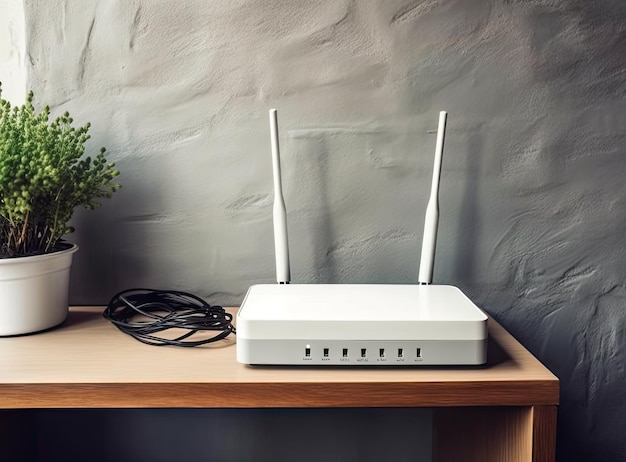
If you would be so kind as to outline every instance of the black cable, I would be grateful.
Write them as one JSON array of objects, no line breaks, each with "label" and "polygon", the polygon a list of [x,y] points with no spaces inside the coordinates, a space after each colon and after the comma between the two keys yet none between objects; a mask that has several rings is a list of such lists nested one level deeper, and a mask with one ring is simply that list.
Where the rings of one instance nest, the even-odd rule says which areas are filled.
[{"label": "black cable", "polygon": [[[148,345],[162,346],[167,345],[186,347],[193,347],[217,341],[237,332],[232,323],[232,315],[220,306],[210,305],[200,298],[188,293],[177,291],[164,291],[148,289],[128,289],[117,294],[111,299],[102,316],[111,322],[121,331]],[[160,337],[156,334],[170,329],[184,329],[189,331],[172,339]],[[199,340],[186,340],[193,335],[205,331],[219,331],[217,335]],[[137,316],[144,318],[132,321]]]}]

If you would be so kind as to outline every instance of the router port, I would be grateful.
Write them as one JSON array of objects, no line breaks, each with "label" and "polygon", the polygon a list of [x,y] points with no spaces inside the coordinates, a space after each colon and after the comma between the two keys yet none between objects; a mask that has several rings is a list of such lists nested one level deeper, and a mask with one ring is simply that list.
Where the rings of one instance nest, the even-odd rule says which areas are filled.
[{"label": "router port", "polygon": [[345,358],[348,357],[348,348],[343,348],[342,352],[342,356]]},{"label": "router port", "polygon": [[307,345],[305,349],[305,355],[306,357],[310,357],[311,355],[311,349],[309,345]]},{"label": "router port", "polygon": [[385,356],[385,350],[384,348],[380,348],[379,351],[379,357],[384,358]]},{"label": "router port", "polygon": [[398,358],[403,358],[404,356],[403,348],[398,348]]},{"label": "router port", "polygon": [[366,357],[366,350],[365,348],[361,348],[361,357],[364,358]]},{"label": "router port", "polygon": [[421,358],[422,357],[421,348],[417,348],[416,350],[416,354],[417,358]]},{"label": "router port", "polygon": [[324,348],[323,351],[323,355],[324,357],[328,357],[329,355],[329,348]]}]

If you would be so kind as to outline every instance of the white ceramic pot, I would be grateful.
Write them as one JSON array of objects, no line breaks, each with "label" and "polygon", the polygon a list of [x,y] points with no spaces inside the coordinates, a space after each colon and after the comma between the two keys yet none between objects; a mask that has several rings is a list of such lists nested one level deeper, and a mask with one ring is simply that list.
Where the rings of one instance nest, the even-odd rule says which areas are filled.
[{"label": "white ceramic pot", "polygon": [[42,255],[24,257],[0,259],[0,336],[20,335],[44,330],[55,326],[61,323],[66,319],[68,312],[69,277],[73,254],[78,250],[78,245],[72,244],[70,248],[56,252]]}]

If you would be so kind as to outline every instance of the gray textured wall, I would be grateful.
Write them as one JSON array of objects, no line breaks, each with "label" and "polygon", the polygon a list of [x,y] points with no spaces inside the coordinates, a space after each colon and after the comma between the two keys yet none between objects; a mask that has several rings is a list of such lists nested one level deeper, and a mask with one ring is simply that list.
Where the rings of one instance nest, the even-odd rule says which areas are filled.
[{"label": "gray textured wall", "polygon": [[619,0],[575,1],[461,1],[372,0],[354,1],[127,1],[51,2],[25,1],[29,82],[39,101],[93,123],[93,148],[105,145],[121,169],[124,188],[99,211],[76,214],[76,241],[82,246],[73,273],[73,303],[103,303],[117,290],[134,286],[172,287],[192,291],[216,303],[238,304],[250,283],[272,281],[271,185],[267,108],[279,108],[285,189],[291,235],[293,279],[299,282],[415,282],[421,229],[431,171],[437,113],[442,108],[450,113],[441,195],[442,211],[435,276],[438,282],[458,285],[511,331],[562,379],[562,402],[559,415],[559,461],[626,461],[626,321],[625,310],[626,152],[626,2]]}]

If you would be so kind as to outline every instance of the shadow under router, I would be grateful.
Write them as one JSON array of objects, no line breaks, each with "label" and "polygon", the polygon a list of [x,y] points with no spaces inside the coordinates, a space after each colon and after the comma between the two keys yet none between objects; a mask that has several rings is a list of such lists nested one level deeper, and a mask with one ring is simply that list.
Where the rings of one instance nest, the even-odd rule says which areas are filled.
[{"label": "shadow under router", "polygon": [[274,225],[277,277],[278,284],[261,284],[250,287],[237,316],[237,360],[243,364],[259,365],[423,366],[442,365],[478,365],[486,363],[487,329],[487,316],[455,286],[431,285],[438,220],[438,193],[446,118],[446,112],[440,113],[433,181],[426,217],[418,284],[395,285],[375,284],[289,284],[290,276],[286,216],[281,183],[276,110],[270,110],[275,200],[274,205]]}]

